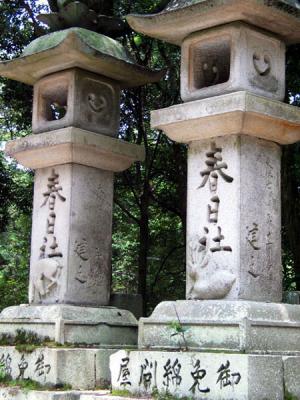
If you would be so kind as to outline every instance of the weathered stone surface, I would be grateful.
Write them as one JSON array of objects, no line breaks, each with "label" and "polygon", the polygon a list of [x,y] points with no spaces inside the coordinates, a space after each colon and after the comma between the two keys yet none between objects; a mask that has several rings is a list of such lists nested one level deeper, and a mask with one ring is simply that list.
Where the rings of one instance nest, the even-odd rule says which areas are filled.
[{"label": "weathered stone surface", "polygon": [[64,349],[46,348],[39,348],[30,353],[21,352],[12,347],[0,347],[0,355],[1,363],[6,374],[11,376],[13,380],[31,379],[43,385],[47,384],[52,385],[70,385],[75,389],[93,389],[100,386],[108,386],[110,383],[109,360],[109,356],[115,352],[115,349],[74,349],[68,348]]},{"label": "weathered stone surface", "polygon": [[14,388],[0,388],[0,399],[3,400],[100,400],[98,399],[107,400],[129,400],[130,398],[115,396],[110,395],[108,391],[101,390],[93,391],[33,391],[21,390],[16,387]]},{"label": "weathered stone surface", "polygon": [[76,127],[110,136],[117,136],[119,127],[120,87],[116,81],[109,80],[98,75],[78,69],[72,69],[50,75],[39,80],[34,86],[33,118],[32,127],[34,133],[39,133],[66,127],[70,126]]},{"label": "weathered stone surface", "polygon": [[43,338],[47,337],[51,340],[62,344],[66,343],[85,344],[96,344],[104,347],[113,348],[119,346],[134,346],[137,342],[137,321],[133,315],[129,311],[111,307],[90,308],[86,307],[79,307],[67,305],[55,305],[41,306],[24,305],[5,308],[0,315],[0,334],[7,334],[15,336],[17,330],[22,329],[28,332],[34,332],[39,336]]},{"label": "weathered stone surface", "polygon": [[65,69],[78,68],[101,75],[119,82],[122,88],[142,85],[146,83],[158,81],[162,78],[164,72],[160,71],[152,71],[139,65],[135,64],[132,58],[128,56],[126,49],[118,42],[106,36],[81,28],[72,28],[52,33],[41,37],[32,42],[24,51],[23,55],[17,59],[0,62],[0,75],[12,79],[32,85],[43,77]]},{"label": "weathered stone surface", "polygon": [[168,108],[151,112],[152,127],[161,129],[173,140],[184,143],[188,143],[193,141],[230,135],[241,134],[258,137],[281,144],[289,144],[294,143],[300,140],[300,110],[296,107],[262,97],[246,92],[235,92],[235,93],[224,95],[173,106]]},{"label": "weathered stone surface", "polygon": [[285,388],[286,392],[293,396],[294,399],[300,399],[300,357],[284,357],[284,378]]},{"label": "weathered stone surface", "polygon": [[150,395],[154,388],[161,392],[168,392],[175,396],[213,400],[259,400],[266,399],[283,400],[284,396],[283,377],[283,367],[282,356],[265,356],[230,354],[221,354],[187,352],[121,351],[111,356],[110,365],[113,389],[125,389],[136,395]]},{"label": "weathered stone surface", "polygon": [[258,27],[276,34],[281,37],[288,43],[298,43],[300,39],[300,13],[299,6],[295,0],[292,6],[286,3],[292,3],[288,0],[281,1],[255,0],[193,0],[189,1],[183,0],[170,2],[164,11],[158,14],[142,15],[135,14],[127,16],[127,21],[133,29],[146,35],[180,45],[184,39],[191,33],[237,21],[242,21]]},{"label": "weathered stone surface", "polygon": [[285,46],[281,40],[244,24],[235,23],[222,27],[195,33],[184,40],[182,46],[181,69],[181,96],[184,101],[190,101],[240,90],[247,90],[256,94],[278,100],[283,100],[285,95]]},{"label": "weathered stone surface", "polygon": [[[139,349],[184,349],[186,345],[190,350],[207,351],[214,350],[221,351],[262,352],[275,353],[280,352],[290,354],[299,354],[300,350],[299,336],[300,332],[300,306],[294,305],[240,301],[187,301],[165,302],[160,303],[149,318],[141,318],[139,322]],[[173,335],[172,323],[178,322],[178,318],[182,327],[186,329],[185,336],[186,343],[181,335]]]},{"label": "weathered stone surface", "polygon": [[23,391],[13,387],[11,388],[0,388],[0,399],[3,400],[80,400],[80,394],[73,392],[67,391],[69,392],[65,392],[33,391]]},{"label": "weathered stone surface", "polygon": [[143,161],[145,156],[143,147],[116,139],[77,128],[70,127],[55,131],[43,133],[38,135],[32,135],[12,141],[9,141],[6,145],[5,151],[7,155],[16,159],[19,163],[28,168],[37,169],[72,163],[114,172],[122,171],[128,168],[136,161]]},{"label": "weathered stone surface", "polygon": [[213,141],[205,140],[192,142],[189,147],[188,164],[187,227],[187,289],[186,294],[188,299],[237,299],[274,302],[282,300],[281,232],[280,175],[280,166],[281,152],[279,146],[274,143],[247,136],[229,136],[217,138]]},{"label": "weathered stone surface", "polygon": [[75,164],[67,164],[51,168],[37,169],[35,176],[33,220],[30,272],[29,303],[55,304],[60,303],[89,306],[109,305],[110,292],[112,203],[113,193],[113,173]]}]

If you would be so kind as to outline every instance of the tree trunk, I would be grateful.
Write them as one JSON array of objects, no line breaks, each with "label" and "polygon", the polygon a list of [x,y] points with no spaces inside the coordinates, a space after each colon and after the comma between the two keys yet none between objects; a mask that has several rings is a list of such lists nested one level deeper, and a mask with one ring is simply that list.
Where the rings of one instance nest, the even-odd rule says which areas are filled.
[{"label": "tree trunk", "polygon": [[140,219],[139,242],[139,252],[138,263],[139,267],[138,274],[138,293],[142,295],[143,301],[143,315],[146,316],[147,312],[148,297],[147,294],[147,285],[148,263],[149,241],[149,197],[149,186],[147,181],[144,186],[144,192],[141,197],[140,214]]}]

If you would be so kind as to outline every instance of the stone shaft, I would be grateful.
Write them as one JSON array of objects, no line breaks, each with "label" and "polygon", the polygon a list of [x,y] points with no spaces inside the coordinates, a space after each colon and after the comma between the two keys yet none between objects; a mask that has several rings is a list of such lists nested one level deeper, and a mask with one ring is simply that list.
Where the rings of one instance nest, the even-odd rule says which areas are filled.
[{"label": "stone shaft", "polygon": [[89,306],[95,306],[108,305],[110,296],[111,264],[111,240],[113,189],[113,172],[106,171],[77,164],[66,164],[36,170],[35,180],[32,238],[30,272],[30,286],[29,293],[30,303],[38,303],[47,304],[60,303]]},{"label": "stone shaft", "polygon": [[187,252],[187,299],[237,299],[274,302],[281,301],[282,296],[281,277],[281,249],[280,174],[280,147],[274,143],[248,136],[232,136],[192,142],[189,147],[188,168]]}]

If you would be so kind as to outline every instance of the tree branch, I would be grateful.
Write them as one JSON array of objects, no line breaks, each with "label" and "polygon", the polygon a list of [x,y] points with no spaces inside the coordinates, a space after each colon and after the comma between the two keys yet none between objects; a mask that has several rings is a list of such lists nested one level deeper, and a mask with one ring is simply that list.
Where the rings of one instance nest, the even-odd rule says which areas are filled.
[{"label": "tree branch", "polygon": [[171,249],[165,257],[162,262],[158,270],[151,286],[151,293],[152,293],[154,288],[157,283],[159,276],[163,270],[168,260],[175,251],[180,249],[185,247],[183,246],[185,245],[180,245],[182,246],[176,246]]},{"label": "tree branch", "polygon": [[134,185],[132,183],[129,178],[129,172],[127,171],[126,170],[123,174],[127,182],[127,183],[130,187],[130,189],[134,197],[138,207],[140,208],[141,207],[140,200],[134,189]]},{"label": "tree branch", "polygon": [[31,20],[32,20],[34,31],[35,36],[41,36],[44,32],[43,30],[37,21],[33,12],[31,8],[28,3],[24,0],[19,0],[20,4],[20,6],[24,8],[28,14]]},{"label": "tree branch", "polygon": [[136,223],[139,225],[140,225],[140,220],[128,211],[118,200],[114,199],[114,203],[131,219]]}]

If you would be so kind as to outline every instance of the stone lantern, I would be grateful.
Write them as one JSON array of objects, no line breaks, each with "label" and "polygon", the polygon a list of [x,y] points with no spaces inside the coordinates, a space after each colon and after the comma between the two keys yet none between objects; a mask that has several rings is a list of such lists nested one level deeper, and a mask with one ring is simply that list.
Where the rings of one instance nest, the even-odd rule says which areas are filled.
[{"label": "stone lantern", "polygon": [[[113,371],[122,371],[122,360],[127,359],[127,369],[132,372],[129,390],[135,393],[149,393],[155,385],[159,391],[168,390],[171,394],[202,399],[284,399],[284,390],[300,397],[299,353],[300,349],[300,306],[282,304],[281,221],[280,170],[281,146],[300,141],[300,109],[280,102],[285,98],[285,45],[300,42],[300,7],[298,1],[218,0],[172,0],[161,13],[150,15],[129,15],[127,19],[132,28],[144,34],[181,46],[181,96],[184,103],[152,112],[152,127],[162,129],[171,139],[188,145],[188,158],[186,300],[160,303],[149,318],[141,318],[139,326],[139,352],[121,352],[111,357],[113,388],[119,388],[122,381]],[[138,377],[135,372],[139,367],[157,377],[149,383],[143,373]]]},{"label": "stone lantern", "polygon": [[[42,348],[23,358],[27,368],[22,377],[53,384],[70,384],[76,388],[89,389],[109,383],[108,356],[122,346],[135,346],[137,341],[137,322],[131,312],[110,307],[113,186],[114,173],[128,169],[134,161],[144,161],[143,147],[118,140],[120,101],[120,90],[159,80],[163,74],[136,65],[123,46],[109,37],[80,28],[71,28],[43,36],[32,42],[17,59],[0,63],[0,75],[34,86],[33,119],[33,134],[7,143],[5,153],[24,166],[35,170],[34,199],[30,270],[29,305],[7,308],[0,314],[0,337],[16,337],[20,329],[39,338],[41,344],[46,340],[62,344],[67,343],[74,345],[84,344],[80,350],[65,350]],[[14,348],[0,348],[0,359],[10,359],[11,378],[18,379],[20,356]],[[39,356],[47,367],[42,375],[35,367]],[[87,368],[85,374],[81,373],[83,362]]]}]

